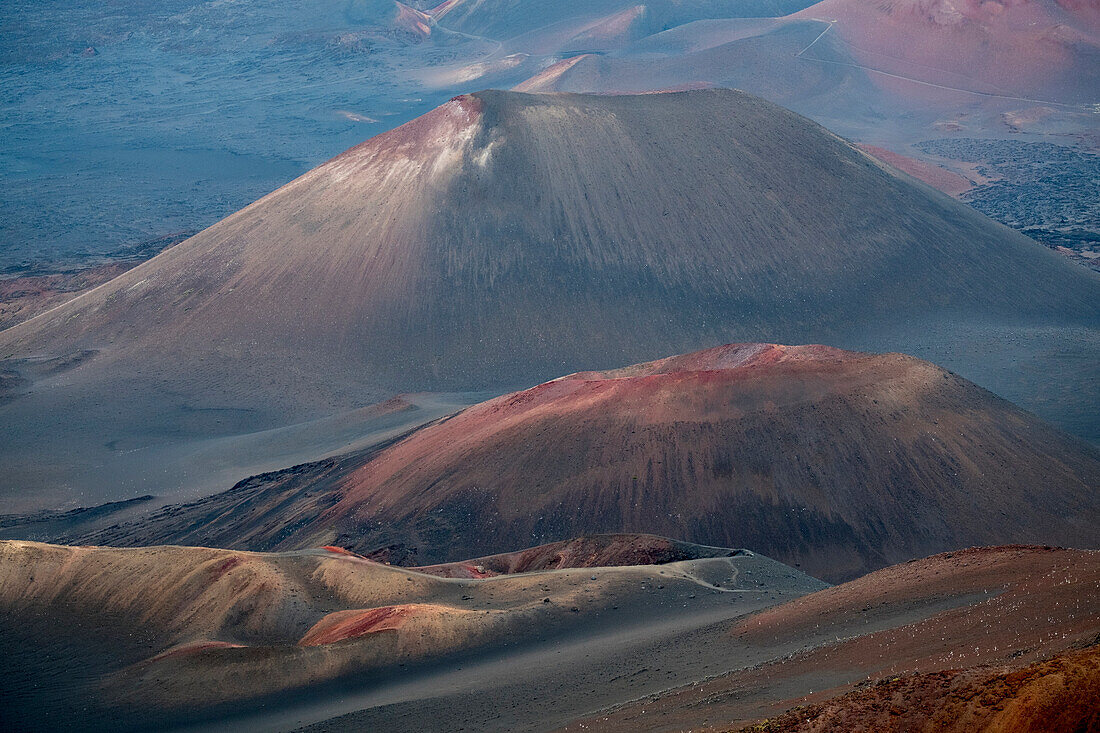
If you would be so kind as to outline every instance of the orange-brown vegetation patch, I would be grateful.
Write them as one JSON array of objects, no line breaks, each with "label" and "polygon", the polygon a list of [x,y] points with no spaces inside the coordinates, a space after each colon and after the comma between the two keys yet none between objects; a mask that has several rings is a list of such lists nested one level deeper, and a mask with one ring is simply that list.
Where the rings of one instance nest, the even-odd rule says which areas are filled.
[{"label": "orange-brown vegetation patch", "polygon": [[369,609],[355,609],[328,614],[315,624],[299,641],[299,646],[316,646],[333,643],[387,630],[396,630],[402,627],[408,619],[414,616],[432,614],[442,609],[430,604],[403,604]]},{"label": "orange-brown vegetation patch", "polygon": [[743,729],[744,733],[823,733],[827,731],[876,731],[880,733],[901,733],[911,731],[935,731],[939,733],[1075,733],[1100,730],[1100,645],[1068,653],[1018,669],[972,668],[898,677],[882,681],[824,703],[797,708],[773,719]]},{"label": "orange-brown vegetation patch", "polygon": [[974,184],[965,177],[934,164],[908,157],[874,145],[860,144],[860,148],[879,160],[949,195],[956,197],[970,190]]}]

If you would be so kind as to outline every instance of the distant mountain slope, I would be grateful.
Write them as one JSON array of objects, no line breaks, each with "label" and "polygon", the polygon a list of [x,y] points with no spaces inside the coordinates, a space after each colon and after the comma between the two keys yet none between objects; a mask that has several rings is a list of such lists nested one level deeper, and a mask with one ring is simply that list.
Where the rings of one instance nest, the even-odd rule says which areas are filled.
[{"label": "distant mountain slope", "polygon": [[[1034,101],[1085,105],[1100,100],[1100,5],[1076,0],[1012,0],[1004,2],[980,0],[887,0],[875,3],[862,0],[824,0],[796,14],[794,18],[836,21],[832,30],[844,39],[854,62],[872,69],[942,85],[995,95],[1014,96]],[[826,54],[819,58],[835,61],[850,60]]]},{"label": "distant mountain slope", "polygon": [[640,16],[646,33],[655,33],[667,28],[705,18],[771,17],[791,14],[812,4],[807,0],[693,0],[689,3],[678,0],[561,0],[555,2],[541,2],[537,0],[448,0],[437,4],[429,0],[418,5],[448,28],[479,36],[505,40],[526,34],[546,34],[563,25],[567,26],[593,18],[609,18],[626,14]]},{"label": "distant mountain slope", "polygon": [[638,96],[533,95],[492,91],[459,97],[423,117],[365,142],[221,222],[95,290],[0,334],[0,366],[13,376],[0,403],[0,459],[3,494],[61,486],[105,492],[95,500],[116,499],[111,466],[118,453],[197,436],[206,440],[308,420],[405,391],[491,389],[530,384],[577,369],[605,368],[737,340],[835,343],[844,347],[905,351],[928,357],[1087,435],[1100,435],[1096,414],[1081,413],[1100,387],[1081,373],[1094,364],[1100,309],[1100,279],[947,197],[884,167],[814,123],[763,100],[736,91],[709,90]]}]

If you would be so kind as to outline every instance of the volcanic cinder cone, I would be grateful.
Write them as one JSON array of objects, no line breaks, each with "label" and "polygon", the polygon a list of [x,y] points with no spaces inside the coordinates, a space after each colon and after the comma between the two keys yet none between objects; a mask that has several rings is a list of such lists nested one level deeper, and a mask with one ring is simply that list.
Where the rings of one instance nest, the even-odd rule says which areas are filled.
[{"label": "volcanic cinder cone", "polygon": [[832,582],[925,554],[985,543],[1029,542],[1085,548],[1100,547],[1100,451],[942,368],[902,354],[866,355],[828,347],[735,344],[605,372],[579,373],[485,402],[427,426],[384,448],[256,477],[222,493],[65,540],[79,544],[134,546],[156,544],[219,546],[268,551],[334,544],[397,564],[441,563],[543,543],[538,560],[485,558],[477,562],[490,572],[566,555],[630,556],[607,534],[608,547],[563,547],[561,540],[592,533],[656,533],[706,545],[747,547]]},{"label": "volcanic cinder cone", "polygon": [[738,344],[608,372],[576,374],[475,406],[453,418],[421,430],[366,463],[335,489],[343,499],[300,534],[304,537],[332,526],[363,549],[396,539],[418,547],[421,561],[444,560],[595,532],[651,532],[704,544],[747,547],[830,581],[847,579],[872,569],[935,552],[980,544],[1032,542],[1091,548],[1100,546],[1100,451],[935,365],[901,354],[866,355],[826,347]]},{"label": "volcanic cinder cone", "polygon": [[[402,391],[496,389],[531,384],[574,370],[609,367],[734,341],[830,342],[844,347],[904,351],[934,360],[1085,435],[1096,434],[1097,382],[1086,374],[1095,365],[1100,279],[950,198],[884,167],[823,128],[780,107],[737,91],[710,90],[639,96],[536,95],[491,91],[459,97],[417,120],[365,142],[128,273],[74,300],[0,334],[5,395],[0,403],[0,489],[6,496],[55,486],[118,492],[115,462],[153,445],[247,433],[347,410]],[[186,481],[193,483],[204,467],[190,463]]]}]

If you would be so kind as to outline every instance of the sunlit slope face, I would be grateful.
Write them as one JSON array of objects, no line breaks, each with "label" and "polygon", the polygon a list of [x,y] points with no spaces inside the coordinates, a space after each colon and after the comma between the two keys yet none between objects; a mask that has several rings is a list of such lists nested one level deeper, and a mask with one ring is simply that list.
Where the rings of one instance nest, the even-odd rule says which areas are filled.
[{"label": "sunlit slope face", "polygon": [[[663,622],[689,619],[725,606],[730,619],[822,588],[824,583],[752,552],[695,547],[659,538],[619,536],[610,540],[581,537],[561,548],[618,547],[617,559],[626,560],[630,545],[642,552],[632,560],[651,563],[605,567],[574,554],[567,562],[483,580],[481,575],[447,578],[371,562],[335,547],[269,554],[195,547],[103,548],[0,541],[0,669],[6,677],[4,721],[12,730],[164,730],[178,723],[288,705],[298,693],[314,702],[332,698],[325,684],[345,677],[363,692],[399,680],[420,662],[447,665],[483,651],[517,651],[552,639],[582,641],[616,626],[650,622],[648,633],[657,633]],[[681,550],[677,558],[646,552],[662,544]],[[512,553],[515,558],[540,555],[544,547]]]},{"label": "sunlit slope face", "polygon": [[[257,429],[353,406],[401,391],[481,389],[538,382],[571,371],[626,364],[736,340],[823,342],[882,350],[906,350],[929,323],[952,349],[988,326],[1024,323],[1058,333],[1066,324],[1092,330],[1100,317],[1098,279],[943,195],[889,171],[811,121],[737,91],[712,90],[639,96],[531,95],[492,91],[463,96],[400,128],[371,139],[121,277],[55,310],[0,334],[0,350],[15,378],[0,409],[12,431],[7,447],[25,456],[48,440],[102,446],[134,430],[163,439]],[[976,358],[966,375],[996,389],[1019,389],[1020,376]],[[1024,378],[1043,380],[1047,394],[1085,399],[1080,381],[1053,371]],[[1083,349],[1076,334],[1060,347]]]},{"label": "sunlit slope face", "polygon": [[851,57],[845,58],[826,53],[821,59],[852,62],[884,73],[877,79],[886,86],[898,86],[888,75],[899,75],[937,85],[1026,101],[1086,105],[1096,102],[1100,95],[1100,8],[1095,3],[1070,0],[1015,0],[1004,2],[973,0],[889,0],[878,2],[855,0],[825,0],[797,13],[796,18],[835,21],[833,31],[843,39]]},{"label": "sunlit slope face", "polygon": [[344,498],[311,525],[298,529],[303,537],[328,529],[364,551],[393,541],[415,546],[421,560],[437,561],[592,532],[653,532],[704,544],[749,547],[833,582],[891,563],[958,546],[1025,541],[1094,548],[1100,540],[1095,527],[1100,508],[1089,487],[1100,481],[1100,453],[937,366],[902,355],[864,355],[830,348],[739,344],[609,372],[573,375],[472,407],[452,419],[423,429],[369,461],[336,489]]}]

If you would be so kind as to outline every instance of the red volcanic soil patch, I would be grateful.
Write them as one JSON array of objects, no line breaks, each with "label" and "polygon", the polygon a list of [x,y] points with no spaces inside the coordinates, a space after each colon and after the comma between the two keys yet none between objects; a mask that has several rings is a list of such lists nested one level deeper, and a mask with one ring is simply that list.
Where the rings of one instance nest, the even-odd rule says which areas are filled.
[{"label": "red volcanic soil patch", "polygon": [[461,562],[415,568],[422,572],[444,577],[473,578],[557,569],[655,565],[711,557],[725,557],[737,554],[737,550],[707,547],[644,534],[611,534],[577,538],[510,553],[505,553]]},{"label": "red volcanic soil patch", "polygon": [[939,166],[902,155],[874,145],[862,144],[858,147],[883,162],[888,164],[949,195],[957,197],[971,189],[974,184],[966,178]]},{"label": "red volcanic soil patch", "polygon": [[320,548],[332,553],[356,558],[365,559],[360,555],[341,547],[327,545]]},{"label": "red volcanic soil patch", "polygon": [[800,707],[765,722],[742,729],[744,733],[816,733],[826,731],[875,731],[881,733],[905,733],[911,731],[935,731],[939,733],[1077,733],[1100,730],[1100,646],[1060,655],[1049,660],[1016,669],[975,668],[906,676],[888,679],[824,703]]},{"label": "red volcanic soil patch", "polygon": [[462,130],[475,123],[484,107],[483,101],[471,93],[453,97],[446,103],[417,118],[379,136],[352,148],[333,159],[333,163],[344,158],[362,165],[361,157],[366,153],[374,153],[371,158],[406,158],[425,149],[434,153],[439,140],[459,139]]},{"label": "red volcanic soil patch", "polygon": [[617,369],[594,372],[583,372],[566,376],[561,379],[585,380],[590,379],[613,379],[690,372],[715,371],[767,366],[784,363],[820,361],[840,361],[861,356],[857,353],[819,344],[810,345],[788,346],[779,344],[735,343],[682,355],[678,355]]},{"label": "red volcanic soil patch", "polygon": [[148,663],[151,663],[171,658],[184,657],[197,654],[209,649],[238,648],[243,648],[243,645],[220,641],[208,640],[204,640],[180,645],[148,659]]},{"label": "red volcanic soil patch", "polygon": [[0,280],[0,330],[32,318],[36,315],[77,296],[81,293],[108,281],[138,265],[141,261],[122,261],[71,272],[11,278]]},{"label": "red volcanic soil patch", "polygon": [[208,570],[212,576],[212,580],[216,580],[222,577],[230,571],[243,563],[243,559],[237,556],[232,556],[209,567]]},{"label": "red volcanic soil patch", "polygon": [[387,630],[398,630],[410,617],[436,611],[438,607],[427,604],[403,604],[370,609],[362,609],[342,611],[329,614],[316,623],[299,641],[299,646],[315,646],[333,643]]}]

